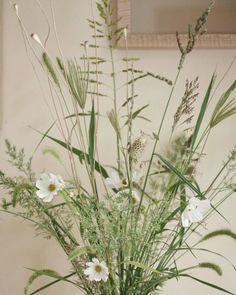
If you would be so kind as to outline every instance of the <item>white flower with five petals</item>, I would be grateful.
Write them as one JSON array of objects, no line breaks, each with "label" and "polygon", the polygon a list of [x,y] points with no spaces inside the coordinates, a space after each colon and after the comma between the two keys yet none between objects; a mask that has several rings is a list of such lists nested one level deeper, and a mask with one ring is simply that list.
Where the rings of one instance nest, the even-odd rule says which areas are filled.
[{"label": "white flower with five petals", "polygon": [[105,282],[107,281],[109,273],[108,269],[105,262],[104,261],[100,262],[99,261],[97,258],[93,258],[92,261],[93,262],[87,262],[86,264],[88,267],[84,270],[84,274],[87,275],[89,280],[92,281],[99,281],[103,280]]},{"label": "white flower with five petals", "polygon": [[206,200],[201,200],[195,197],[191,197],[193,198],[190,198],[189,202],[181,216],[182,224],[184,227],[188,227],[193,223],[199,222],[203,220],[204,215],[211,207],[209,200],[205,199]]},{"label": "white flower with five petals", "polygon": [[60,176],[57,176],[51,173],[42,173],[39,180],[38,181],[37,179],[36,186],[38,189],[36,193],[38,197],[42,199],[44,203],[45,202],[51,202],[53,198],[57,195],[59,191],[63,189],[65,186],[64,182]]}]

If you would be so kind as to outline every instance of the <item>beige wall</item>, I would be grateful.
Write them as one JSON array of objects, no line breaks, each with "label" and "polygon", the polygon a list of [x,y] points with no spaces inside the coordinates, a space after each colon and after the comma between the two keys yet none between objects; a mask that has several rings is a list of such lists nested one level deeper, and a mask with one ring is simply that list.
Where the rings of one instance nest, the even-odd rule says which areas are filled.
[{"label": "beige wall", "polygon": [[[4,5],[3,10],[3,68],[1,74],[3,89],[3,94],[1,98],[1,108],[3,115],[0,136],[0,165],[1,169],[13,174],[13,169],[9,168],[4,153],[4,139],[8,138],[20,147],[24,146],[29,156],[41,138],[29,126],[42,130],[46,130],[52,122],[44,100],[43,95],[28,59],[18,24],[15,16],[7,0],[2,0]],[[56,247],[54,242],[35,237],[33,231],[26,222],[1,214],[0,219],[0,295],[21,295],[27,278],[30,272],[23,267],[36,268],[49,268],[57,270],[60,274],[66,274],[69,268],[61,250]],[[65,56],[71,57],[80,55],[80,42],[87,40],[90,33],[85,19],[91,16],[90,0],[56,0],[55,5],[55,10],[60,38]],[[236,54],[236,50],[215,50],[195,50],[188,58],[175,94],[175,99],[170,108],[169,117],[173,114],[182,94],[186,77],[192,79],[199,75],[201,87],[199,99],[202,98],[213,71],[216,70],[220,78]],[[203,187],[212,179],[214,171],[218,170],[229,149],[235,144],[235,130],[236,118],[232,118],[213,132],[207,151],[209,155],[202,163],[198,177]],[[138,105],[149,102],[151,106],[146,113],[152,120],[151,128],[148,123],[138,122],[135,131],[143,130],[149,133],[157,127],[160,121],[160,114],[166,102],[168,87],[154,80],[146,80],[136,86],[140,96]],[[175,75],[179,54],[176,50],[132,50],[129,55],[142,58],[137,67],[167,76],[173,79]],[[36,32],[43,37],[47,31],[44,19],[37,6],[37,1],[27,0],[18,0],[21,15],[30,33]],[[186,279],[179,282],[173,281],[167,284],[162,294],[171,295],[196,294],[216,295],[221,293]],[[220,279],[214,274],[202,271],[195,272],[200,278],[207,278],[212,282],[226,287],[232,291],[236,292],[235,282],[236,274],[233,270],[224,260],[205,255],[204,260],[220,262],[224,269],[224,276]],[[208,229],[215,229],[229,226],[236,231],[235,210],[236,202],[235,197],[223,205],[221,211],[229,221],[230,225],[217,216],[208,223]],[[100,130],[101,140],[101,150],[105,151],[101,156],[102,162],[112,163],[114,153],[110,152],[111,148],[111,129],[106,122],[101,122],[102,126]],[[44,169],[63,174],[62,168],[56,165],[54,161],[42,155],[43,145],[35,155],[34,168],[38,174]],[[209,244],[210,249],[220,251],[236,265],[235,243],[226,239],[218,239]],[[61,284],[40,294],[55,295],[79,294],[72,287]],[[235,64],[219,90],[218,95],[235,78],[236,66]],[[56,51],[54,37],[49,40],[49,50],[53,55]],[[172,121],[168,119],[163,139],[165,144]],[[101,108],[104,112],[110,108],[110,102],[104,101]],[[48,0],[42,0],[41,2],[49,15]],[[117,50],[117,59],[123,57],[123,50]],[[39,48],[33,43],[35,50],[39,53]],[[44,82],[43,89],[48,93]],[[108,54],[104,48],[103,54]],[[47,142],[44,147],[51,144]],[[108,77],[106,82],[110,83]]]},{"label": "beige wall", "polygon": [[[142,1],[144,0],[131,0],[131,27],[133,32],[153,32],[166,33],[175,32],[177,27],[179,32],[187,32],[188,26],[190,23],[193,27],[195,25],[195,21],[201,14],[208,4],[208,1],[204,0],[191,0],[193,1],[185,0],[166,0],[162,1],[150,0]],[[209,16],[207,29],[209,33],[222,33],[235,32],[236,4],[234,0],[215,0],[214,13]],[[140,21],[140,19],[145,19],[145,21]],[[150,16],[147,18],[144,16],[146,15]]]}]

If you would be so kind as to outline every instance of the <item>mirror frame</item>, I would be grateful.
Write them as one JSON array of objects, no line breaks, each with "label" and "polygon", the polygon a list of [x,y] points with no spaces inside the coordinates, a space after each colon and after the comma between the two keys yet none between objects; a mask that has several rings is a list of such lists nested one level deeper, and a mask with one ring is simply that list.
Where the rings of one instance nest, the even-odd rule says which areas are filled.
[{"label": "mirror frame", "polygon": [[[177,48],[176,36],[175,32],[167,34],[149,33],[135,33],[130,30],[131,26],[131,0],[117,0],[117,14],[118,18],[121,18],[119,25],[119,28],[126,27],[128,32],[127,39],[127,46],[130,48]],[[236,33],[219,33],[221,34],[213,33],[206,33],[199,39],[195,46],[197,48],[232,48],[236,48]],[[118,44],[118,48],[126,48],[126,41],[122,37]],[[187,42],[187,34],[180,34],[182,42]]]}]

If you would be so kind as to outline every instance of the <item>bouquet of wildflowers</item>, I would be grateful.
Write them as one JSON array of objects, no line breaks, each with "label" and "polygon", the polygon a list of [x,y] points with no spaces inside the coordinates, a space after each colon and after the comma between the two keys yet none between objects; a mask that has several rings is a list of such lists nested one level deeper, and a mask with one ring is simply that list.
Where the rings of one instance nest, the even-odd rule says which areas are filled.
[{"label": "bouquet of wildflowers", "polygon": [[[236,80],[213,102],[215,90],[218,86],[216,74],[212,76],[204,96],[198,97],[199,82],[197,78],[192,81],[187,80],[179,106],[173,118],[167,118],[173,122],[169,144],[165,152],[160,153],[158,147],[167,117],[167,111],[174,97],[173,93],[186,58],[193,49],[196,42],[205,32],[205,25],[212,3],[197,21],[195,27],[189,29],[187,44],[183,44],[180,34],[176,35],[181,56],[174,81],[160,75],[142,71],[136,68],[137,59],[129,56],[128,45],[121,61],[122,70],[118,72],[114,56],[117,44],[121,38],[127,39],[127,28],[119,28],[119,20],[115,19],[111,0],[102,0],[97,3],[100,19],[88,19],[92,32],[92,41],[81,44],[83,52],[81,58],[65,59],[62,54],[54,59],[47,50],[47,38],[44,42],[36,33],[28,34],[21,18],[18,5],[13,5],[17,17],[27,46],[32,50],[47,76],[56,120],[46,132],[41,132],[42,138],[40,144],[47,139],[64,149],[69,160],[70,170],[65,169],[65,177],[58,176],[53,169],[36,175],[32,169],[32,158],[26,159],[23,149],[19,150],[6,140],[7,153],[11,162],[20,172],[17,177],[9,177],[0,170],[0,184],[8,196],[2,200],[2,211],[23,218],[32,224],[37,232],[48,238],[55,239],[63,250],[71,266],[71,272],[66,275],[51,269],[34,270],[25,287],[24,294],[39,294],[43,290],[61,281],[73,285],[75,289],[84,294],[117,295],[136,295],[159,294],[168,280],[186,277],[228,294],[233,294],[231,291],[192,275],[190,271],[197,268],[203,268],[222,275],[220,266],[211,261],[195,262],[182,269],[179,265],[182,257],[191,252],[195,258],[199,251],[212,252],[199,245],[209,239],[225,236],[236,240],[236,234],[229,229],[221,229],[209,233],[204,226],[213,213],[222,217],[217,208],[235,192],[234,176],[236,171],[236,150],[229,151],[228,157],[207,187],[203,189],[199,184],[196,175],[197,168],[212,130],[222,122],[236,113],[236,107],[232,94],[236,87]],[[158,83],[167,83],[169,90],[163,114],[158,114],[161,118],[160,126],[148,134],[142,132],[135,134],[134,127],[137,119],[149,120],[142,113],[146,106],[136,109],[136,82],[146,77],[156,79]],[[102,131],[99,124],[105,118],[114,132],[117,158],[113,163],[101,163],[99,159],[99,135]],[[32,288],[35,280],[42,276],[50,277],[52,281],[36,290]],[[110,66],[111,91],[107,93],[101,78]],[[109,61],[100,56],[100,41],[105,39],[110,55]],[[109,112],[102,114],[99,101],[110,98],[113,105]],[[200,112],[194,117],[193,112],[196,99],[201,102]],[[60,161],[60,157],[55,149],[49,147],[46,152]],[[118,85],[121,73],[124,78],[122,99]],[[50,134],[52,128],[57,128],[60,133],[58,139]],[[195,235],[198,239],[193,245],[189,244],[189,238]],[[204,125],[206,113],[210,114],[210,120]],[[38,55],[33,46],[39,47],[42,55]],[[85,177],[80,178],[81,172],[88,177],[84,184]],[[214,103],[214,107],[209,109],[209,102]]]}]

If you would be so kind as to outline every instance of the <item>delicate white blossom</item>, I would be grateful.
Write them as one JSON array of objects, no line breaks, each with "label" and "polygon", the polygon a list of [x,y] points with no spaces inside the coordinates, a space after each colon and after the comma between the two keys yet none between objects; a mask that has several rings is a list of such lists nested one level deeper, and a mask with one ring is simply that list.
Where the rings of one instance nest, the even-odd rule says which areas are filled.
[{"label": "delicate white blossom", "polygon": [[[109,188],[119,190],[120,188],[124,188],[128,186],[128,180],[125,178],[120,178],[117,172],[112,172],[110,177],[109,177],[105,179],[105,183]],[[132,171],[132,182],[137,183],[139,183],[143,176],[144,175],[142,170],[140,169],[136,169]]]},{"label": "delicate white blossom", "polygon": [[133,191],[131,192],[130,203],[134,206],[135,206],[139,205],[140,201],[140,197],[138,193],[139,192]]},{"label": "delicate white blossom", "polygon": [[126,190],[123,190],[117,193],[117,197],[119,196],[123,196],[129,198],[128,200],[130,205],[137,206],[140,202],[140,197],[138,192],[134,190],[133,189],[130,193],[130,190],[128,189],[124,189]]},{"label": "delicate white blossom", "polygon": [[63,189],[65,186],[64,182],[60,176],[57,176],[51,173],[44,173],[40,175],[40,179],[36,181],[36,186],[38,189],[38,191],[36,193],[39,198],[43,199],[44,202],[51,202],[55,195],[56,196],[57,195],[59,191]]},{"label": "delicate white blossom", "polygon": [[32,33],[31,36],[32,39],[36,42],[44,49],[44,47],[39,37],[36,33]]},{"label": "delicate white blossom", "polygon": [[203,217],[207,210],[209,210],[211,206],[209,200],[201,200],[195,197],[191,197],[193,198],[190,198],[189,202],[181,216],[182,224],[184,227],[188,227],[189,226],[193,223],[202,221]]},{"label": "delicate white blossom", "polygon": [[89,280],[92,281],[99,281],[103,280],[105,282],[107,281],[109,273],[108,269],[105,262],[104,261],[100,262],[99,261],[97,258],[93,258],[92,261],[93,262],[87,262],[86,264],[88,267],[84,270],[84,274],[87,275]]},{"label": "delicate white blossom", "polygon": [[132,181],[136,183],[139,183],[142,178],[144,174],[142,170],[140,169],[136,169],[138,170],[134,170],[132,173]]},{"label": "delicate white blossom", "polygon": [[110,188],[118,190],[122,187],[128,186],[126,185],[128,184],[126,179],[125,178],[121,179],[120,178],[117,172],[112,172],[111,175],[111,177],[106,178],[105,181],[106,185]]},{"label": "delicate white blossom", "polygon": [[17,16],[19,16],[19,8],[17,4],[15,4],[17,3],[13,4],[13,7]]}]

